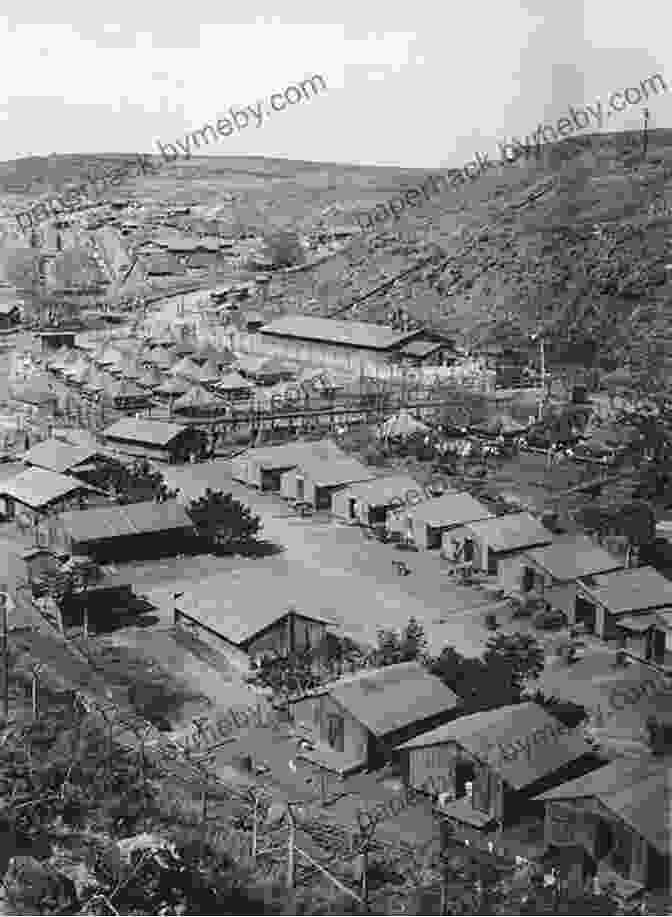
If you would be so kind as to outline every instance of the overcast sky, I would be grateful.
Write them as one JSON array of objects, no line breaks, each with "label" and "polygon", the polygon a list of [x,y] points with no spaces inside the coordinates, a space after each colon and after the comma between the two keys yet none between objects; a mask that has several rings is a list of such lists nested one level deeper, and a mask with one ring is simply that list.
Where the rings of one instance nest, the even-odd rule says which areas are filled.
[{"label": "overcast sky", "polygon": [[[156,140],[170,143],[226,114],[228,107],[251,105],[314,73],[323,75],[328,90],[204,149],[212,153],[434,168],[462,165],[478,151],[495,152],[499,140],[533,131],[541,121],[556,122],[568,109],[637,83],[659,71],[672,86],[672,5],[658,0],[644,4],[616,4],[611,0],[500,0],[469,4],[420,0],[399,4],[377,0],[341,0],[327,5],[294,0],[278,13],[281,4],[252,0],[239,4],[206,0],[173,3],[150,0],[117,0],[113,3],[2,0],[0,14],[0,158],[80,152],[156,152]],[[649,102],[654,127],[672,126],[672,91]],[[609,130],[641,126],[641,105],[611,118]]]}]

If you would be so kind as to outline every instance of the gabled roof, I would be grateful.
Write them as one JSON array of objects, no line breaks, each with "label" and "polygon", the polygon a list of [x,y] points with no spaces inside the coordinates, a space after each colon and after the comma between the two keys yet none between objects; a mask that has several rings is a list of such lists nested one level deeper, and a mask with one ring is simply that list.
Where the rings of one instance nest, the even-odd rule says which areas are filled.
[{"label": "gabled roof", "polygon": [[396,498],[403,499],[408,493],[418,493],[423,500],[425,497],[422,487],[410,475],[398,474],[376,478],[370,481],[354,484],[346,490],[348,495],[363,501],[372,506],[387,506]]},{"label": "gabled roof", "polygon": [[63,513],[60,518],[65,533],[76,541],[87,541],[108,539],[133,535],[156,533],[179,529],[189,529],[193,527],[191,520],[184,507],[173,500],[160,503],[148,501],[122,506],[105,506]]},{"label": "gabled roof", "polygon": [[382,326],[370,323],[344,321],[304,315],[293,315],[278,319],[264,326],[261,330],[262,334],[295,338],[369,349],[384,350],[400,345],[418,336],[420,331],[401,333],[388,326]]},{"label": "gabled roof", "polygon": [[314,596],[324,591],[319,576],[306,571],[302,577],[292,577],[279,575],[271,569],[255,569],[238,570],[205,578],[188,589],[176,600],[176,608],[234,644],[243,645],[256,635],[287,615],[291,608],[301,616],[326,624],[332,624],[333,620],[314,611]]},{"label": "gabled roof", "polygon": [[672,606],[672,582],[652,567],[644,567],[627,569],[596,577],[594,588],[584,587],[589,594],[613,615],[625,614],[629,612],[644,611]]},{"label": "gabled roof", "polygon": [[446,712],[454,710],[461,705],[461,699],[438,678],[428,673],[423,666],[415,662],[407,662],[359,672],[352,676],[344,677],[327,686],[327,693],[376,736],[381,736]]},{"label": "gabled roof", "polygon": [[[481,761],[487,764],[515,789],[522,789],[590,751],[590,746],[576,733],[558,735],[554,732],[561,724],[537,704],[531,702],[507,706],[466,716],[424,734],[404,744],[403,749],[424,748],[436,745],[455,743],[468,751]],[[539,741],[532,742],[536,730],[545,730]],[[500,750],[506,747],[507,758]],[[511,747],[518,753],[511,754]]]},{"label": "gabled roof", "polygon": [[226,374],[216,383],[215,388],[223,391],[241,389],[253,389],[253,386],[237,372],[231,372]]},{"label": "gabled roof", "polygon": [[275,446],[262,447],[250,449],[245,453],[245,457],[253,461],[262,468],[268,470],[294,467],[307,456],[321,459],[345,457],[345,453],[331,440],[327,439],[314,442],[291,442]]},{"label": "gabled roof", "polygon": [[550,545],[529,551],[527,555],[532,561],[552,575],[555,580],[568,581],[581,577],[613,571],[622,567],[622,563],[602,548],[594,544],[587,536],[580,535],[567,538],[557,538]]},{"label": "gabled roof", "polygon": [[549,544],[553,541],[553,534],[536,519],[527,512],[508,514],[494,518],[468,524],[467,528],[476,536],[484,539],[490,549],[496,552],[502,552],[518,550]]},{"label": "gabled roof", "polygon": [[167,446],[181,434],[186,428],[180,425],[166,422],[131,418],[124,418],[106,429],[103,434],[106,438],[159,446]]},{"label": "gabled roof", "polygon": [[376,476],[371,470],[355,459],[348,456],[328,455],[324,458],[313,453],[300,455],[297,465],[297,469],[308,476],[316,486],[326,487],[331,486],[337,486],[371,480]]},{"label": "gabled roof", "polygon": [[428,500],[417,507],[411,515],[414,521],[424,522],[430,526],[435,527],[463,525],[485,519],[492,518],[493,514],[482,504],[468,493],[457,492],[445,493],[439,498]]},{"label": "gabled roof", "polygon": [[94,491],[78,479],[39,467],[33,467],[4,482],[0,486],[0,494],[14,499],[34,509],[38,509],[79,490]]},{"label": "gabled roof", "polygon": [[670,777],[672,773],[672,757],[661,758],[646,757],[638,758],[621,758],[582,777],[569,781],[542,794],[536,798],[542,800],[570,800],[584,798],[595,798],[635,830],[665,856],[669,856],[671,827],[670,822]]},{"label": "gabled roof", "polygon": [[23,459],[24,463],[44,468],[61,473],[66,472],[99,456],[100,452],[96,449],[81,445],[75,445],[51,438],[37,444],[26,453]]}]

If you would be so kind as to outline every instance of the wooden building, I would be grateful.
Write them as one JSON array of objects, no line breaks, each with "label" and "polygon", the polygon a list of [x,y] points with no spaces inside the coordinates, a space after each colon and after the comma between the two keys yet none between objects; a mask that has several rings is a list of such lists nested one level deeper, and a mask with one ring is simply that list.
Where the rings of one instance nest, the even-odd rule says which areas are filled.
[{"label": "wooden building", "polygon": [[[672,612],[672,582],[652,567],[647,566],[621,570],[607,574],[595,576],[578,584],[574,616],[574,620],[585,623],[588,629],[604,639],[618,637],[625,628],[637,648],[646,650],[645,646],[638,646],[637,631],[640,638],[648,628],[640,629],[636,622],[648,612]],[[672,645],[666,647],[663,639],[663,645],[656,648],[655,655],[663,656],[666,648],[672,651]],[[649,659],[654,651],[650,646]]]},{"label": "wooden building", "polygon": [[385,523],[389,512],[402,506],[411,505],[426,499],[423,489],[411,476],[402,474],[393,474],[350,486],[334,494],[332,500],[332,511],[336,516],[349,522],[368,526]]},{"label": "wooden building", "polygon": [[441,549],[448,532],[468,523],[490,518],[494,515],[482,504],[468,493],[448,492],[437,498],[425,501],[409,512],[407,526],[417,546],[423,549]]},{"label": "wooden building", "polygon": [[539,798],[546,806],[545,839],[547,844],[560,845],[581,844],[598,863],[598,873],[613,873],[625,880],[645,887],[669,891],[671,857],[670,792],[669,778],[670,758],[645,756],[640,758],[619,758],[599,769],[544,792]]},{"label": "wooden building", "polygon": [[330,757],[335,770],[345,773],[364,768],[376,769],[390,760],[397,745],[456,716],[461,705],[460,699],[439,679],[429,674],[425,668],[416,662],[408,662],[375,669],[367,669],[328,684],[321,689],[290,702],[294,722],[316,743],[325,746],[335,753]]},{"label": "wooden building", "polygon": [[148,501],[120,506],[113,505],[63,513],[55,524],[51,544],[64,552],[75,555],[88,555],[100,561],[131,559],[146,555],[148,548],[157,555],[184,553],[185,545],[195,534],[192,521],[183,506],[174,501],[160,503]]},{"label": "wooden building", "polygon": [[139,457],[174,463],[187,460],[190,454],[198,451],[199,438],[190,427],[161,421],[132,418],[124,418],[106,429],[103,434],[106,445],[122,453]]},{"label": "wooden building", "polygon": [[0,484],[0,498],[3,514],[6,519],[16,519],[19,526],[35,531],[39,538],[46,534],[48,544],[50,530],[55,516],[70,509],[83,507],[92,502],[97,503],[106,500],[105,495],[76,478],[35,467],[26,470]]},{"label": "wooden building", "polygon": [[308,575],[299,581],[295,578],[280,576],[272,570],[247,569],[206,578],[176,598],[174,609],[175,622],[214,648],[239,660],[246,656],[250,661],[260,657],[288,656],[319,646],[333,620],[310,608],[307,601],[318,585]]},{"label": "wooden building", "polygon": [[373,472],[354,458],[343,456],[321,458],[314,453],[301,455],[296,467],[282,474],[280,492],[286,499],[309,503],[317,510],[331,510],[333,500],[336,494],[352,484],[371,480],[376,476]]},{"label": "wooden building", "polygon": [[[332,367],[353,372],[373,375],[378,368],[400,358],[403,348],[412,341],[424,340],[427,334],[421,329],[409,332],[401,332],[389,326],[353,321],[347,321],[303,315],[292,315],[283,317],[263,326],[260,331],[260,347],[267,354],[313,364]],[[432,347],[426,356],[436,359],[436,349]]]},{"label": "wooden building", "polygon": [[550,545],[524,552],[521,558],[521,591],[525,594],[533,593],[542,600],[549,609],[562,611],[567,617],[570,624],[575,622],[576,601],[579,581],[598,575],[622,569],[622,562],[594,543],[586,535],[572,536],[557,536]]},{"label": "wooden building", "polygon": [[500,587],[508,594],[518,591],[520,587],[520,557],[524,551],[550,544],[553,539],[552,533],[530,514],[522,511],[471,523],[448,533],[445,546],[447,557],[457,563],[471,563],[474,569],[497,577]]},{"label": "wooden building", "polygon": [[478,842],[499,825],[515,823],[526,813],[531,814],[540,807],[530,803],[532,797],[550,785],[559,784],[578,771],[583,773],[596,762],[590,758],[590,747],[578,733],[558,733],[559,722],[534,702],[507,706],[466,716],[412,739],[399,748],[400,763],[406,784],[416,790],[426,792],[434,786],[441,795],[441,814],[455,823],[458,834]]},{"label": "wooden building", "polygon": [[346,455],[330,440],[326,439],[318,442],[290,442],[282,445],[254,448],[247,450],[241,455],[234,458],[231,462],[231,469],[234,479],[264,491],[280,492],[282,474],[296,467],[304,456],[315,456],[319,458],[342,457]]}]

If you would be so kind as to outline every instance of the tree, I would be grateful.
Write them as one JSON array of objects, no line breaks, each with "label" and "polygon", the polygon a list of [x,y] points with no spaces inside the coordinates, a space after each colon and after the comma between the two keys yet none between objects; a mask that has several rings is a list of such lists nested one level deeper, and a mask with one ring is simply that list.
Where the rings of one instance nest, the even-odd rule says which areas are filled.
[{"label": "tree", "polygon": [[544,668],[544,652],[534,636],[527,634],[515,633],[513,634],[499,634],[489,638],[483,658],[484,662],[487,666],[494,662],[495,664],[502,660],[511,665],[519,684],[529,678],[536,678]]},{"label": "tree", "polygon": [[371,665],[378,667],[412,661],[425,661],[427,642],[423,626],[412,616],[401,633],[393,628],[377,628],[378,646],[369,654],[368,661]]},{"label": "tree", "polygon": [[409,620],[401,635],[400,650],[402,661],[423,660],[426,654],[427,640],[424,629],[413,615]]},{"label": "tree", "polygon": [[120,466],[110,471],[107,478],[109,484],[116,492],[121,502],[132,503],[156,500],[163,501],[176,494],[168,490],[163,476],[160,471],[154,471],[147,460],[141,460],[130,466]]},{"label": "tree", "polygon": [[264,254],[276,267],[288,267],[305,262],[305,254],[298,236],[295,232],[283,230],[277,230],[264,235],[264,241],[265,245]]},{"label": "tree", "polygon": [[226,494],[222,491],[217,491],[207,488],[203,497],[192,501],[186,509],[199,535],[218,546],[244,545],[255,539],[262,526],[260,517],[253,515],[251,509],[232,497],[231,493]]},{"label": "tree", "polygon": [[491,709],[505,705],[519,703],[521,699],[521,688],[514,667],[509,659],[497,654],[486,664],[483,660],[476,658],[465,658],[452,647],[445,647],[439,656],[429,660],[429,671],[438,677],[462,699],[464,704],[464,713],[468,714]]}]

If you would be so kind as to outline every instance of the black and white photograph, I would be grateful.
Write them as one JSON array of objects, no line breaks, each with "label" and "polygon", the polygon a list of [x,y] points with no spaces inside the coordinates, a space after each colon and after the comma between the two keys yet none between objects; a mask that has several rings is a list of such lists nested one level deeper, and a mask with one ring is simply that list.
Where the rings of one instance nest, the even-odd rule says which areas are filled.
[{"label": "black and white photograph", "polygon": [[252,0],[243,9],[212,1],[20,4],[5,0],[0,9],[0,757],[0,915],[672,915],[672,95],[671,8],[658,1],[639,9],[602,0],[486,0],[485,5],[342,3],[330,8]]}]

